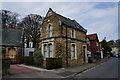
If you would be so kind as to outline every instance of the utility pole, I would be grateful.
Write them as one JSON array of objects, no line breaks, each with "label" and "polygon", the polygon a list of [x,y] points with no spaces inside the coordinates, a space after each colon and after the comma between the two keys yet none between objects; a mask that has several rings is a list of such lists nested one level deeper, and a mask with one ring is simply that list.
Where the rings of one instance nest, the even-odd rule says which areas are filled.
[{"label": "utility pole", "polygon": [[66,66],[68,69],[68,46],[67,48],[68,44],[68,36],[67,25],[66,27]]}]

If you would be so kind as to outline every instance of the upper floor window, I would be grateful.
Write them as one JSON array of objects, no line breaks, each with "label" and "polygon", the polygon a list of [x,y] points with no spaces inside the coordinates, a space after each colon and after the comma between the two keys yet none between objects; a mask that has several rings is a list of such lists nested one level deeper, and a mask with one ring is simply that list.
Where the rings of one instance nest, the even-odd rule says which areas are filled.
[{"label": "upper floor window", "polygon": [[89,38],[86,38],[87,45],[88,43],[90,46],[90,42]]},{"label": "upper floor window", "polygon": [[71,38],[75,38],[75,32],[72,28],[71,33]]},{"label": "upper floor window", "polygon": [[72,59],[76,59],[76,48],[75,44],[72,44],[71,49],[71,57]]},{"label": "upper floor window", "polygon": [[98,42],[96,42],[96,46],[98,46]]},{"label": "upper floor window", "polygon": [[48,37],[52,37],[52,26],[53,25],[49,24],[48,29]]}]

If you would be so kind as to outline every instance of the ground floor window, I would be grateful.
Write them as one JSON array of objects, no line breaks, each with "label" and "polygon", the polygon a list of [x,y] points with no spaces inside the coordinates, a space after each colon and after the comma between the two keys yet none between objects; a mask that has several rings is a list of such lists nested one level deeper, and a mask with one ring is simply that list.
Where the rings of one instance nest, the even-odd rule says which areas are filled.
[{"label": "ground floor window", "polygon": [[48,47],[48,57],[52,57],[52,44],[49,44]]},{"label": "ground floor window", "polygon": [[43,48],[44,52],[43,53],[44,58],[49,57],[53,57],[53,55],[52,44],[47,44],[49,45],[45,44]]},{"label": "ground floor window", "polygon": [[44,55],[43,53],[44,58],[47,57],[47,45],[45,43],[44,48]]},{"label": "ground floor window", "polygon": [[75,44],[72,44],[71,49],[71,57],[72,59],[76,59],[76,48]]},{"label": "ground floor window", "polygon": [[29,56],[33,56],[33,52],[29,52]]}]

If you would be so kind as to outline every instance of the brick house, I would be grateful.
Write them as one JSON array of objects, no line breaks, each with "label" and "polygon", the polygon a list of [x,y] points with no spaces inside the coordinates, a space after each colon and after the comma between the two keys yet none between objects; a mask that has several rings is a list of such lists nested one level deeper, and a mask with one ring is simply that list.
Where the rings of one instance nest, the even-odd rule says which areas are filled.
[{"label": "brick house", "polygon": [[92,59],[94,59],[95,55],[96,52],[100,50],[100,48],[101,48],[99,44],[99,40],[97,34],[96,33],[94,34],[90,34],[86,36],[87,48],[88,52],[92,53],[91,54]]},{"label": "brick house", "polygon": [[50,57],[62,57],[63,62],[63,66],[65,66],[68,60],[68,66],[80,65],[81,64],[85,62],[87,62],[87,47],[86,42],[85,44],[87,30],[82,27],[79,23],[74,20],[72,20],[54,12],[50,7],[43,21],[41,29],[40,42],[40,48],[45,60],[45,58]]}]

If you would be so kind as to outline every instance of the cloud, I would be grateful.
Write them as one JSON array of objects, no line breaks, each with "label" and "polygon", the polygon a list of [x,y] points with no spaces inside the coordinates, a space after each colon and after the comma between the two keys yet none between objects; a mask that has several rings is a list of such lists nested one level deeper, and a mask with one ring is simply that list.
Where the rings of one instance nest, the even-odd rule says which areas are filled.
[{"label": "cloud", "polygon": [[[26,2],[20,3],[20,2],[18,3],[4,3],[3,6],[4,4],[3,8],[17,12],[22,15],[23,18],[26,15],[31,13],[35,14],[39,14],[40,15],[45,16],[45,13],[46,15],[48,9],[51,8],[56,12],[62,15],[71,19],[74,19],[78,21],[83,27],[87,29],[89,35],[89,33],[98,33],[99,39],[101,40],[106,36],[108,40],[112,39],[116,39],[117,37],[117,33],[118,35],[117,31],[118,27],[117,23],[118,17],[118,13],[117,9],[118,10],[117,6],[105,6],[102,8],[96,8],[102,5],[99,4],[103,4],[102,3],[96,2],[58,2],[60,3],[54,2]],[[107,3],[103,3],[108,5],[110,4],[106,2]],[[15,7],[16,6],[18,7]]]},{"label": "cloud", "polygon": [[2,0],[2,2],[118,2],[120,0],[90,0],[92,1],[88,0],[43,0],[45,1],[41,0],[19,0],[21,1],[17,0]]}]

